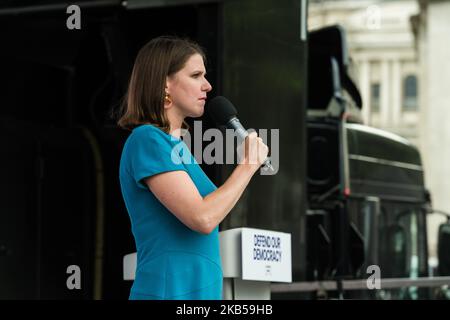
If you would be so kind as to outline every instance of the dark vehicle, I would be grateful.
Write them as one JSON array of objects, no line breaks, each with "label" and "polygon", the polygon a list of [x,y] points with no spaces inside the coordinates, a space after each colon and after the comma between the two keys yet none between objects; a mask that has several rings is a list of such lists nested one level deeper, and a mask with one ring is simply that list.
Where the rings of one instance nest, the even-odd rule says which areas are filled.
[{"label": "dark vehicle", "polygon": [[[417,287],[420,282],[413,279],[429,277],[426,215],[431,213],[430,197],[424,185],[424,174],[419,150],[405,139],[392,133],[363,125],[359,115],[362,103],[358,90],[348,74],[350,61],[347,51],[344,30],[338,26],[331,26],[310,33],[309,38],[308,116],[307,121],[308,143],[308,199],[309,209],[307,217],[308,253],[307,279],[319,280],[333,279],[338,281],[336,289],[342,296],[344,280],[369,278],[376,269],[380,278],[392,278],[390,289],[348,292],[347,296],[368,298],[421,299],[433,297],[432,290]],[[364,281],[352,289],[369,289]],[[446,234],[445,225],[441,226],[441,238]],[[442,267],[446,255],[441,252]],[[448,246],[443,239],[439,246]],[[449,275],[442,271],[440,275]]]},{"label": "dark vehicle", "polygon": [[[279,129],[280,135],[278,148],[279,164],[277,175],[255,177],[231,214],[221,224],[221,230],[246,226],[292,233],[293,284],[273,288],[272,298],[362,297],[367,298],[399,298],[434,297],[430,289],[354,290],[346,290],[347,281],[368,278],[367,267],[379,265],[382,278],[402,278],[427,277],[428,271],[425,216],[431,206],[424,185],[420,155],[414,147],[400,137],[362,125],[358,117],[361,99],[347,72],[348,59],[342,29],[335,27],[308,34],[306,23],[307,1],[247,0],[169,0],[87,1],[80,3],[81,29],[68,29],[67,3],[56,0],[0,2],[0,97],[0,136],[3,142],[0,161],[1,174],[0,223],[0,299],[127,299],[131,284],[123,279],[123,256],[135,250],[128,217],[119,189],[118,166],[123,144],[129,133],[117,128],[110,114],[121,102],[138,49],[150,39],[163,34],[175,34],[196,40],[205,48],[208,58],[208,79],[214,88],[210,96],[225,95],[237,106],[240,120],[249,128]],[[439,275],[448,275],[449,223],[441,228]],[[215,184],[220,185],[230,173],[231,165],[201,165]],[[320,282],[335,284],[326,290],[303,290],[300,285]],[[75,269],[81,271],[81,286],[73,288],[69,285]],[[203,131],[214,125],[206,113],[202,118]]]}]

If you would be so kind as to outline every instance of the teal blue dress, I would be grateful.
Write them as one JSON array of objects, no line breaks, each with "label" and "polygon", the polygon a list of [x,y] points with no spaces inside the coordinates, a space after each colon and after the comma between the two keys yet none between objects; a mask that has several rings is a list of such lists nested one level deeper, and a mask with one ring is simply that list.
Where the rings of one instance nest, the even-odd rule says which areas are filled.
[{"label": "teal blue dress", "polygon": [[208,235],[202,234],[190,229],[179,220],[155,197],[145,184],[145,178],[164,172],[181,170],[187,172],[203,197],[214,191],[216,187],[202,170],[183,141],[151,125],[141,125],[133,130],[124,146],[120,163],[120,181],[122,193],[131,222],[131,226],[137,249],[137,263],[136,276],[130,292],[129,299],[171,299],[194,300],[218,300],[222,298],[222,271],[219,245],[218,226]]}]

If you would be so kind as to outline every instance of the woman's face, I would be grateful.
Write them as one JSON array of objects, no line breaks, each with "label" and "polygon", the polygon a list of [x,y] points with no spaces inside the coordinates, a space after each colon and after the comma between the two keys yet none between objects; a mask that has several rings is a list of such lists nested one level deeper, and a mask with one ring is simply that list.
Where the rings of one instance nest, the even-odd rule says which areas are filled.
[{"label": "woman's face", "polygon": [[207,94],[212,88],[210,84],[205,78],[206,72],[202,56],[199,54],[193,54],[187,61],[184,67],[179,71],[167,79],[167,93],[169,93],[172,107],[176,109],[178,113],[184,117],[200,117],[203,113]]}]

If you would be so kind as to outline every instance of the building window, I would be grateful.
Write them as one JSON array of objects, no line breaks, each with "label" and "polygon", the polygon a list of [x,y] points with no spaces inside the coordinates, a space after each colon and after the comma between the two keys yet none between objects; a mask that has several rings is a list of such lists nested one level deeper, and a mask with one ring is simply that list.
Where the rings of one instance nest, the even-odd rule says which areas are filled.
[{"label": "building window", "polygon": [[417,77],[414,75],[408,75],[405,79],[404,77],[403,86],[403,110],[406,111],[415,111],[418,109],[417,96]]},{"label": "building window", "polygon": [[370,104],[371,113],[372,112],[379,112],[380,108],[380,84],[378,83],[373,83],[372,85],[371,83],[370,94],[371,99]]}]

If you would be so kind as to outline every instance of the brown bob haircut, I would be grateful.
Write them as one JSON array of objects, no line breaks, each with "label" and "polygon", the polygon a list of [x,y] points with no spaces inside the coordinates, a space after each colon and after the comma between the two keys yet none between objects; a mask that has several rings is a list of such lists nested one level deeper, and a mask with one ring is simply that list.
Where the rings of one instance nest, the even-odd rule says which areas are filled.
[{"label": "brown bob haircut", "polygon": [[[164,105],[166,78],[174,74],[183,68],[189,58],[195,54],[200,54],[203,58],[204,63],[206,64],[206,58],[203,49],[196,43],[190,40],[171,36],[163,36],[153,39],[140,49],[136,58],[126,94],[122,103],[118,123],[120,127],[130,130],[142,124],[153,124],[169,134],[170,126],[164,110]],[[185,129],[186,125],[184,122],[183,126]]]}]

